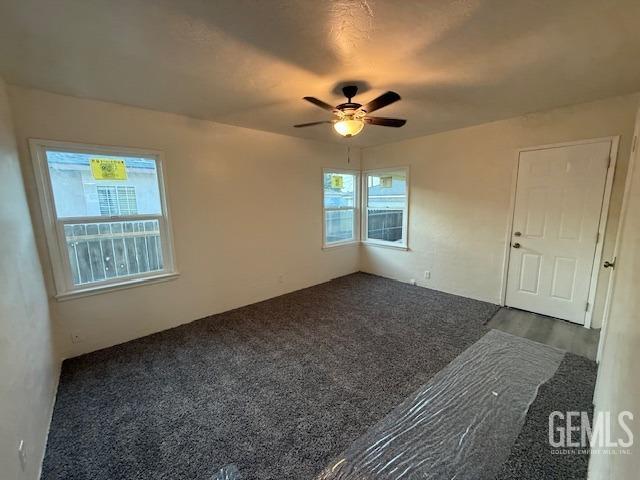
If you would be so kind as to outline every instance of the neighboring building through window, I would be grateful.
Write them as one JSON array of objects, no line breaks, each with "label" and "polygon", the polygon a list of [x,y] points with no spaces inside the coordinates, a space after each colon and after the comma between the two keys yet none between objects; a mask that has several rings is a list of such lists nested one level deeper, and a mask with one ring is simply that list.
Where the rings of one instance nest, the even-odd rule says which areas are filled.
[{"label": "neighboring building through window", "polygon": [[58,294],[63,295],[101,286],[111,286],[136,280],[141,280],[173,272],[173,258],[168,219],[164,204],[162,172],[158,155],[124,149],[85,146],[56,142],[32,141],[44,213],[52,221],[44,223],[56,225],[47,234]]},{"label": "neighboring building through window", "polygon": [[109,186],[98,186],[97,189],[100,212],[101,215],[131,215],[137,213],[136,193],[135,186],[128,186],[113,185]]},{"label": "neighboring building through window", "polygon": [[371,171],[365,173],[365,183],[364,202],[365,217],[364,242],[389,245],[403,247],[407,247],[408,203],[408,173],[406,168]]},{"label": "neighboring building through window", "polygon": [[323,174],[324,237],[324,246],[330,246],[359,241],[359,213],[358,205],[359,177],[358,172],[325,170]]}]

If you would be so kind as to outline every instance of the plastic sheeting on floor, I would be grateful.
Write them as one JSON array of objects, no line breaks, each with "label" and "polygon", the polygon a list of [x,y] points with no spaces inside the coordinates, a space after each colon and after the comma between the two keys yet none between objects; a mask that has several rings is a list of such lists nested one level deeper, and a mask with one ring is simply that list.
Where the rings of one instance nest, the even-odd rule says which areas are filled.
[{"label": "plastic sheeting on floor", "polygon": [[213,476],[212,480],[241,480],[241,476],[238,469],[235,465],[228,465],[223,468],[219,471]]},{"label": "plastic sheeting on floor", "polygon": [[493,479],[500,467],[506,460],[523,424],[529,407],[535,398],[540,385],[553,376],[564,355],[563,351],[495,330],[492,330],[465,351],[380,422],[357,440],[319,476],[316,480],[362,480],[439,479],[472,480]]}]

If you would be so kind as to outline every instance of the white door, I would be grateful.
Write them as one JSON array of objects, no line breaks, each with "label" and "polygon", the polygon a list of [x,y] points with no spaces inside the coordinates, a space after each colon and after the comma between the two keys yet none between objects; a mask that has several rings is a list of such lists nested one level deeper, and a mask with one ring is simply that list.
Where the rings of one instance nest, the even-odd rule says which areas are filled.
[{"label": "white door", "polygon": [[583,324],[586,310],[611,146],[611,141],[596,142],[521,152],[519,163],[507,285],[506,305]]}]

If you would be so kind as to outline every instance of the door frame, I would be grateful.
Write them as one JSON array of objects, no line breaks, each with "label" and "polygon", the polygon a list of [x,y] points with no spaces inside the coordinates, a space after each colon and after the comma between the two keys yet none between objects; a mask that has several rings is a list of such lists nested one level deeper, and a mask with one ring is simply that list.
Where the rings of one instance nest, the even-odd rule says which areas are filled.
[{"label": "door frame", "polygon": [[609,141],[610,145],[609,157],[610,161],[607,171],[598,229],[598,238],[592,266],[588,299],[589,306],[585,313],[583,327],[591,328],[596,291],[599,275],[608,217],[613,183],[617,161],[617,157],[620,140],[620,135],[597,138],[526,147],[518,149],[515,156],[512,179],[510,204],[508,212],[503,261],[503,269],[501,282],[500,305],[506,306],[507,285],[513,228],[520,157],[523,152],[597,143]]},{"label": "door frame", "polygon": [[[627,171],[621,209],[617,229],[614,247],[612,254],[612,259],[617,259],[618,252],[621,240],[621,235],[628,209],[629,195],[633,174],[638,156],[637,148],[638,138],[640,135],[640,109],[638,109],[636,116],[636,121],[633,134],[631,151]],[[596,358],[596,362],[600,363],[605,345],[608,331],[609,319],[612,305],[611,302],[615,287],[616,271],[614,266],[611,272],[606,295],[601,329]],[[598,381],[596,384],[595,395],[598,395]]]}]

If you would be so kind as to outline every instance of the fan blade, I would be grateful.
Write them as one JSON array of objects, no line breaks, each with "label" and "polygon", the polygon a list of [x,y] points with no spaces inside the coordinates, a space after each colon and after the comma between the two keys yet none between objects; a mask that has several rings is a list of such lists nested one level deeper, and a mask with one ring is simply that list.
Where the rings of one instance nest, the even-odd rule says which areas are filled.
[{"label": "fan blade", "polygon": [[333,112],[335,109],[334,107],[314,97],[311,97],[307,96],[302,99],[306,100],[323,109]]},{"label": "fan blade", "polygon": [[313,122],[301,124],[294,125],[295,128],[298,128],[312,126],[322,124],[330,124],[334,122],[328,121],[319,121],[317,122]]},{"label": "fan blade", "polygon": [[381,117],[364,117],[364,121],[369,124],[382,126],[393,127],[401,127],[406,124],[406,120],[402,119],[389,118]]},{"label": "fan blade", "polygon": [[368,113],[369,113],[387,106],[401,99],[400,95],[393,91],[389,91],[371,101],[365,105],[360,108]]}]

